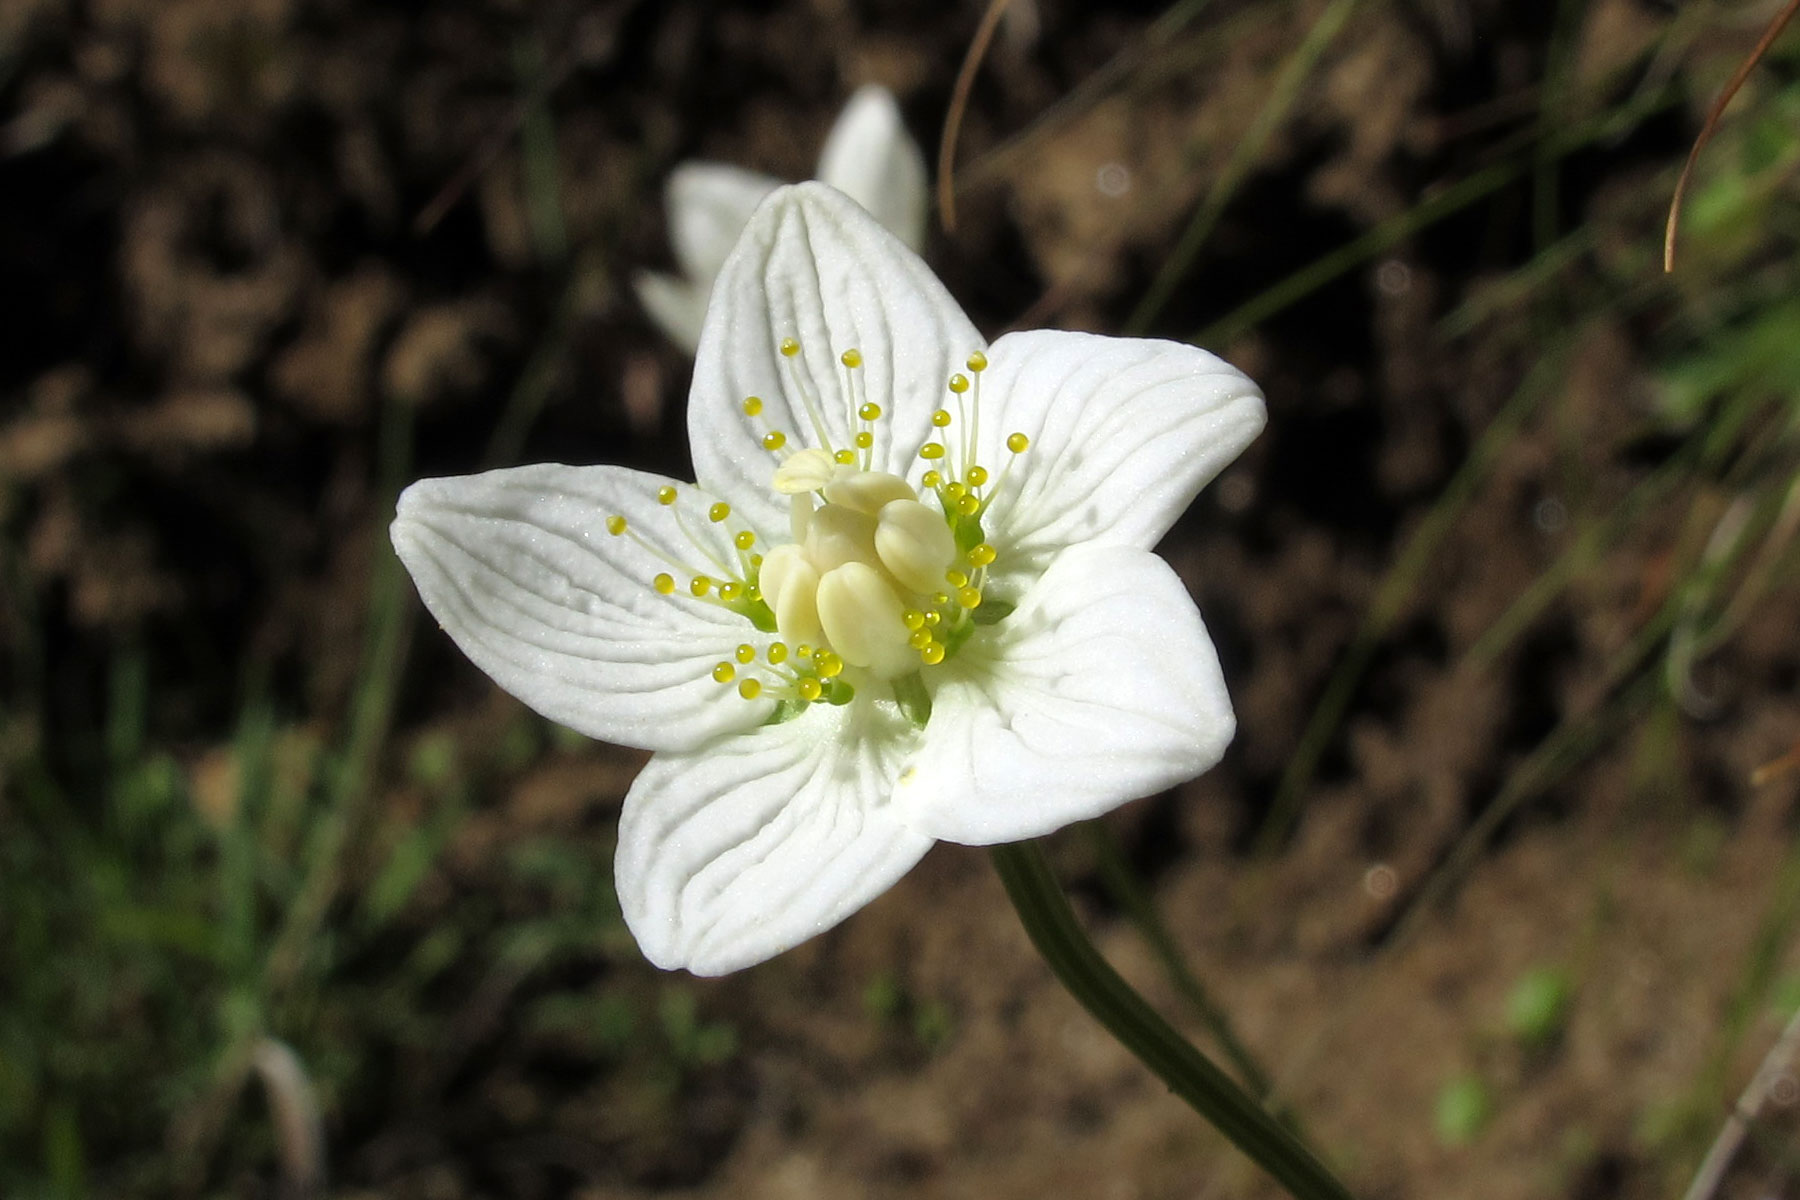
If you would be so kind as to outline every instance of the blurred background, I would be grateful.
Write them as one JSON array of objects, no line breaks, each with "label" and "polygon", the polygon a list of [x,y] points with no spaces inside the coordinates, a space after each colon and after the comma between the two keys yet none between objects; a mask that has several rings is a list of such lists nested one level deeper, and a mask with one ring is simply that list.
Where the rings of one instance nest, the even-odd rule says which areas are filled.
[{"label": "blurred background", "polygon": [[[609,872],[619,802],[642,757],[556,730],[493,688],[422,615],[385,541],[394,492],[412,478],[529,461],[620,462],[684,476],[687,362],[633,299],[632,273],[670,267],[661,184],[677,162],[700,157],[803,179],[841,103],[860,83],[886,83],[931,159],[982,7],[815,0],[726,6],[683,0],[11,0],[0,8],[0,963],[0,1195],[459,1197],[1268,1197],[1276,1190],[1088,1021],[1032,953],[982,852],[943,845],[891,893],[823,938],[744,974],[709,982],[650,969],[620,923]],[[1271,425],[1167,539],[1221,649],[1241,731],[1222,767],[1050,844],[1102,948],[1175,1020],[1278,1105],[1365,1198],[1681,1197],[1721,1132],[1730,1141],[1693,1196],[1795,1197],[1800,1071],[1780,1033],[1800,1003],[1800,621],[1800,30],[1776,40],[1698,162],[1673,275],[1659,264],[1669,195],[1708,107],[1782,6],[1769,0],[1183,0],[1175,5],[1014,0],[974,80],[955,155],[956,230],[934,222],[926,256],[985,332],[1045,325],[1196,340],[1265,386]]]}]

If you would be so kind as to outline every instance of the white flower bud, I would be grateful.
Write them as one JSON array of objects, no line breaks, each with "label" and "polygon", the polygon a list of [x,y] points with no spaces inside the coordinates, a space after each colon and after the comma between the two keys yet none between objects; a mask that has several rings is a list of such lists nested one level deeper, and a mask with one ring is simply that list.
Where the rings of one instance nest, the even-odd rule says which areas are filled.
[{"label": "white flower bud", "polygon": [[774,474],[772,487],[775,492],[786,495],[792,495],[816,491],[826,486],[837,472],[838,465],[827,451],[816,447],[795,452],[779,465]]},{"label": "white flower bud", "polygon": [[910,632],[902,620],[903,604],[881,572],[864,562],[850,561],[823,575],[817,591],[817,615],[830,646],[848,664],[867,668],[879,677],[890,678],[919,669],[919,656],[908,644]]},{"label": "white flower bud", "polygon": [[853,508],[870,516],[876,516],[886,504],[899,500],[916,500],[917,496],[912,487],[901,477],[887,472],[857,471],[843,473],[825,486],[824,493],[828,502]]},{"label": "white flower bud", "polygon": [[880,510],[873,543],[882,565],[902,584],[913,591],[928,594],[944,589],[945,573],[956,557],[955,540],[942,514],[915,499],[902,499],[889,502]]},{"label": "white flower bud", "polygon": [[783,636],[794,641],[817,641],[822,633],[817,607],[816,596],[820,580],[819,574],[797,545],[785,545],[772,550],[762,563],[758,582],[763,598],[775,615],[778,629]]},{"label": "white flower bud", "polygon": [[872,516],[844,506],[828,504],[813,512],[804,543],[808,558],[822,575],[845,563],[855,561],[869,563],[875,560],[874,538],[876,522]]}]

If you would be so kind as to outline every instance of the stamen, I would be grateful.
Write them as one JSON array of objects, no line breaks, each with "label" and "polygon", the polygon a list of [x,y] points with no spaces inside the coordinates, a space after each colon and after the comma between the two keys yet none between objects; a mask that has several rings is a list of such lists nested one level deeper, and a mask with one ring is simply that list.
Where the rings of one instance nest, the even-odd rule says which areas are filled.
[{"label": "stamen", "polygon": [[997,553],[992,545],[984,542],[972,548],[968,553],[968,558],[971,564],[977,567],[982,567],[992,563],[997,558]]},{"label": "stamen", "polygon": [[740,551],[747,551],[754,545],[756,537],[753,531],[744,530],[734,535],[734,544]]},{"label": "stamen", "polygon": [[658,489],[657,498],[659,503],[664,506],[672,506],[676,503],[678,496],[677,490],[674,486],[664,485]]},{"label": "stamen", "polygon": [[760,695],[761,685],[759,681],[753,678],[746,678],[738,683],[738,693],[744,700],[754,700]]},{"label": "stamen", "polygon": [[961,588],[958,592],[957,597],[958,604],[964,609],[973,610],[981,604],[982,594],[978,588],[971,586]]},{"label": "stamen", "polygon": [[780,450],[786,443],[786,435],[778,430],[771,430],[763,436],[761,443],[765,449],[772,452]]},{"label": "stamen", "polygon": [[930,421],[934,427],[943,428],[947,427],[951,424],[953,419],[951,414],[946,409],[939,409],[934,412]]},{"label": "stamen", "polygon": [[817,679],[809,678],[802,678],[796,688],[800,699],[808,703],[816,701],[820,698],[823,688]]},{"label": "stamen", "polygon": [[727,661],[721,661],[712,669],[711,673],[713,680],[721,684],[727,684],[733,681],[736,673],[733,664]]},{"label": "stamen", "polygon": [[985,484],[990,476],[986,468],[976,464],[970,468],[966,475],[967,483],[973,487],[979,487]]},{"label": "stamen", "polygon": [[747,664],[755,660],[756,654],[755,646],[749,644],[740,644],[735,651],[735,656],[738,662]]},{"label": "stamen", "polygon": [[1014,432],[1007,438],[1006,443],[1009,450],[1016,454],[1022,454],[1029,448],[1030,440],[1023,432]]},{"label": "stamen", "polygon": [[920,650],[923,663],[929,666],[936,665],[942,662],[946,654],[945,647],[940,643],[934,642]]},{"label": "stamen", "polygon": [[807,369],[804,359],[800,357],[800,345],[795,338],[784,338],[779,346],[780,353],[786,363],[796,390],[800,395],[820,447],[830,451],[833,447],[824,423],[817,390]]},{"label": "stamen", "polygon": [[769,645],[766,652],[768,662],[772,665],[778,665],[786,661],[788,654],[788,648],[785,643],[777,641]]},{"label": "stamen", "polygon": [[654,577],[652,583],[653,589],[661,595],[671,595],[675,589],[675,580],[669,573],[660,573]]},{"label": "stamen", "polygon": [[712,503],[708,511],[708,519],[714,524],[722,522],[730,515],[731,510],[729,504],[723,501]]},{"label": "stamen", "polygon": [[931,461],[940,459],[944,456],[945,448],[941,443],[931,442],[922,446],[919,451],[919,457]]},{"label": "stamen", "polygon": [[749,396],[742,403],[742,409],[745,415],[753,418],[760,415],[763,410],[764,402],[759,396]]},{"label": "stamen", "polygon": [[697,575],[690,581],[689,590],[696,597],[705,597],[711,589],[714,581],[707,575]]}]

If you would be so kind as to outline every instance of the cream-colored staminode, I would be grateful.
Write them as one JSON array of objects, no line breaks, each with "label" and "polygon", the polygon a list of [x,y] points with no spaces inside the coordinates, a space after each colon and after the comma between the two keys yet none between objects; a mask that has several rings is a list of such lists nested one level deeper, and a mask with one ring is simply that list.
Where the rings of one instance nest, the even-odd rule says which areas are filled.
[{"label": "cream-colored staminode", "polygon": [[[664,198],[671,245],[681,275],[643,272],[633,282],[644,308],[671,339],[691,354],[695,351],[715,278],[757,206],[782,182],[772,177],[726,164],[700,161],[680,164],[669,177]],[[907,131],[894,95],[879,85],[865,85],[851,96],[826,139],[813,177],[848,195],[915,251],[923,246],[928,208],[927,174],[923,153]]]},{"label": "cream-colored staminode", "polygon": [[617,467],[542,465],[415,483],[401,498],[392,539],[433,616],[477,665],[534,709],[587,735],[656,751],[624,800],[614,874],[625,920],[651,961],[711,975],[753,964],[826,929],[892,884],[937,838],[979,845],[1037,836],[1188,779],[1216,762],[1235,728],[1217,659],[1185,586],[1151,550],[1200,488],[1260,430],[1264,408],[1253,384],[1215,357],[1185,344],[1044,331],[1011,333],[989,346],[922,262],[866,212],[831,188],[807,183],[775,192],[758,210],[719,275],[696,360],[688,415],[695,484]]}]

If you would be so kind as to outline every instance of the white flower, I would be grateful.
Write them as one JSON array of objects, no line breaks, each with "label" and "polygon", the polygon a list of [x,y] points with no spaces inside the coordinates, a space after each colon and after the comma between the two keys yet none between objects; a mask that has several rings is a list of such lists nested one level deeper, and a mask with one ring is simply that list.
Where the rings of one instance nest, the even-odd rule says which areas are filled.
[{"label": "white flower", "polygon": [[[757,206],[782,182],[769,176],[720,163],[690,162],[677,166],[668,180],[666,194],[667,223],[674,256],[685,278],[652,272],[640,272],[633,282],[642,305],[668,336],[690,354],[696,350],[713,282]],[[895,96],[882,86],[866,85],[852,95],[829,133],[817,165],[815,178],[848,195],[915,251],[923,248],[928,206],[927,173],[922,152],[906,130]]]},{"label": "white flower", "polygon": [[1150,549],[1206,483],[1258,433],[1265,416],[1257,388],[1219,358],[1183,344],[1058,332],[1012,333],[988,347],[925,264],[854,203],[821,184],[782,188],[759,209],[721,272],[697,357],[688,420],[697,485],[612,466],[539,465],[416,483],[402,495],[392,538],[430,611],[476,664],[535,710],[592,737],[656,751],[624,801],[615,874],[624,914],[646,955],[660,966],[716,975],[758,962],[830,927],[892,885],[938,839],[981,845],[1038,836],[1197,775],[1218,761],[1235,728],[1215,653],[1184,585]]}]

